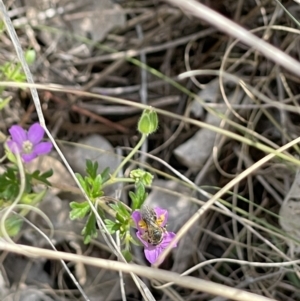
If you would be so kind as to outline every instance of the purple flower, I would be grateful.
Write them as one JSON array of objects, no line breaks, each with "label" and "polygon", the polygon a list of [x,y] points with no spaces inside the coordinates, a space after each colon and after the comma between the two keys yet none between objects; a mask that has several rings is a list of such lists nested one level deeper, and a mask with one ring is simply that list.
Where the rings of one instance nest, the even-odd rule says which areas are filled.
[{"label": "purple flower", "polygon": [[44,134],[44,130],[37,122],[29,128],[28,132],[21,127],[17,125],[13,125],[9,130],[11,136],[11,140],[7,141],[7,144],[10,150],[15,154],[19,153],[21,156],[24,162],[28,163],[38,156],[41,155],[46,154],[50,152],[52,148],[52,144],[49,142],[40,142],[43,138]]},{"label": "purple flower", "polygon": [[[167,222],[168,216],[168,211],[161,208],[157,207],[153,209],[154,214],[155,212],[156,217],[154,217],[155,223],[157,227],[154,227],[162,233],[162,240],[157,244],[151,244],[149,237],[149,227],[146,223],[142,218],[141,212],[136,210],[132,214],[132,218],[135,223],[136,227],[139,230],[135,233],[144,246],[144,253],[147,260],[153,265],[165,248],[166,249],[170,243],[176,235],[175,233],[166,231],[165,226]],[[177,244],[173,246],[174,248]]]}]

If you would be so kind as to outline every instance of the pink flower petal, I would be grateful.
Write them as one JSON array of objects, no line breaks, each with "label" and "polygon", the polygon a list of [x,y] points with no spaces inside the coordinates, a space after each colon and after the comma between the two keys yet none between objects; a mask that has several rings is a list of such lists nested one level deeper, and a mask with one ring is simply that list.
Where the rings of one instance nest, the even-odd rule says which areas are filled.
[{"label": "pink flower petal", "polygon": [[140,233],[142,233],[146,230],[144,229],[143,229],[139,226],[139,222],[142,220],[140,211],[135,210],[132,214],[131,216],[135,223],[136,227]]},{"label": "pink flower petal", "polygon": [[[164,249],[168,247],[168,246],[174,238],[175,238],[176,234],[172,232],[166,232],[165,236],[164,236],[163,240],[159,246]],[[177,242],[173,247],[173,248],[177,247]]]},{"label": "pink flower petal", "polygon": [[[144,253],[147,260],[152,264],[156,262],[158,260],[157,259],[163,251],[163,250],[167,248],[170,243],[174,238],[176,235],[175,233],[171,232],[166,232],[162,242],[158,245],[155,246],[150,244],[142,238],[141,233],[138,231],[136,234],[139,240],[143,243],[144,247]],[[176,243],[173,247],[173,248],[177,247],[177,245]]]},{"label": "pink flower petal", "polygon": [[44,135],[44,130],[40,125],[39,123],[35,123],[29,128],[28,133],[28,140],[34,144],[35,145],[37,144],[43,139]]},{"label": "pink flower petal", "polygon": [[18,146],[22,148],[22,146],[23,142],[27,140],[27,135],[25,130],[21,127],[17,125],[13,125],[9,130],[9,132],[11,136],[13,141],[18,144]]},{"label": "pink flower petal", "polygon": [[38,144],[33,147],[33,151],[31,151],[37,155],[41,155],[49,153],[52,149],[52,143],[48,142],[42,142]]},{"label": "pink flower petal", "polygon": [[15,141],[11,140],[10,140],[6,142],[8,147],[9,147],[9,148],[14,154],[19,153],[21,153],[22,149],[21,148]]},{"label": "pink flower petal", "polygon": [[141,216],[140,211],[135,210],[132,214],[131,216],[133,220],[135,223],[136,227],[138,227],[138,224],[141,219]]},{"label": "pink flower petal", "polygon": [[154,208],[154,210],[156,214],[158,219],[163,219],[163,222],[159,225],[162,227],[163,227],[167,224],[168,216],[168,211],[159,207],[155,207],[157,208]]},{"label": "pink flower petal", "polygon": [[27,163],[31,161],[38,156],[36,155],[38,154],[32,153],[30,154],[22,154],[22,156],[21,156],[24,162]]},{"label": "pink flower petal", "polygon": [[148,261],[152,264],[156,263],[157,260],[160,254],[162,253],[163,249],[159,247],[155,247],[157,248],[145,248],[144,251],[145,256]]}]

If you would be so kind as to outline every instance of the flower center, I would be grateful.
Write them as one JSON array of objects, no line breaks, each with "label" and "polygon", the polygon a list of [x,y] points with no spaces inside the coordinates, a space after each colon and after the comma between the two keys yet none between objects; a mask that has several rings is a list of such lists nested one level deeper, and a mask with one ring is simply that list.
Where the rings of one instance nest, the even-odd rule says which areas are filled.
[{"label": "flower center", "polygon": [[24,153],[29,154],[32,152],[33,146],[32,142],[28,141],[30,140],[25,140],[27,141],[24,141],[22,145],[22,149]]}]

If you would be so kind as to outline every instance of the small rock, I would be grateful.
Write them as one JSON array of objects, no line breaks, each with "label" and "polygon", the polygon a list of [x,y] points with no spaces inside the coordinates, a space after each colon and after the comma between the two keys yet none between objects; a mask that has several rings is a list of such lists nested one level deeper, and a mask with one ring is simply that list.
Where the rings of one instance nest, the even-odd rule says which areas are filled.
[{"label": "small rock", "polygon": [[52,194],[58,194],[61,190],[58,188],[54,187],[56,183],[61,185],[70,186],[76,186],[75,182],[70,174],[67,170],[65,166],[58,160],[52,157],[48,156],[42,156],[32,161],[26,165],[27,168],[29,172],[33,172],[37,170],[38,170],[42,173],[43,173],[51,169],[53,170],[53,174],[49,179],[48,177],[49,182],[53,183],[54,185],[51,189]]},{"label": "small rock", "polygon": [[84,36],[90,35],[94,41],[102,41],[109,31],[110,31],[114,28],[124,26],[126,21],[125,14],[120,6],[116,4],[109,0],[89,0],[85,1],[85,5],[80,8],[79,18],[74,17],[71,19],[69,21],[73,28],[73,30],[76,34]]},{"label": "small rock", "polygon": [[70,163],[76,171],[82,174],[85,174],[86,166],[86,160],[97,161],[99,165],[99,171],[101,172],[107,167],[109,167],[111,172],[115,170],[119,164],[119,159],[114,153],[114,149],[110,142],[103,137],[97,134],[93,134],[78,141],[78,145],[73,148],[66,156],[70,159]]},{"label": "small rock", "polygon": [[[31,285],[37,283],[42,283],[52,288],[54,284],[53,279],[51,279],[49,274],[45,272],[44,268],[44,264],[47,259],[29,259],[20,255],[9,253],[6,257],[4,261],[3,266],[5,270],[10,283],[20,283],[21,279],[26,284]],[[29,269],[27,270],[29,262],[31,264]],[[25,279],[23,272],[26,271],[26,275]]]},{"label": "small rock", "polygon": [[[53,227],[54,231],[54,235],[51,239],[52,243],[56,245],[67,240],[73,240],[76,235],[81,235],[82,225],[70,220],[69,216],[70,210],[69,202],[61,199],[48,191],[46,195],[39,205],[39,209],[48,217]],[[39,247],[43,247],[45,246],[50,247],[48,242],[38,233],[34,231],[24,231],[24,236],[27,240],[31,242],[31,245]],[[49,224],[45,221],[43,217],[34,211],[32,211],[29,216],[29,218],[38,228],[43,229],[49,229]]]},{"label": "small rock", "polygon": [[[78,141],[78,144],[65,154],[74,170],[82,175],[86,175],[86,160],[97,161],[99,166],[98,171],[100,174],[105,168],[110,167],[110,174],[119,166],[120,160],[114,152],[113,146],[103,137],[101,135],[93,134]],[[112,185],[105,190],[106,195],[112,195],[115,189],[116,189],[116,185]]]},{"label": "small rock", "polygon": [[[175,149],[174,152],[175,155],[181,163],[193,170],[197,170],[202,167],[205,163],[209,156],[211,156],[217,134],[218,132],[204,128],[201,128],[195,135]],[[205,119],[205,123],[218,127],[219,127],[222,120],[221,117],[215,115],[208,112]],[[241,98],[243,102],[249,101],[242,90],[237,93],[232,93],[228,98],[230,103],[236,102],[236,100],[241,100]],[[202,105],[199,104],[199,102],[195,102],[194,111],[197,115],[201,113],[200,108]],[[223,107],[217,111],[224,114],[228,108]],[[216,88],[216,84],[214,81],[212,86],[208,86],[211,90]],[[214,95],[210,97],[213,99]],[[201,92],[202,94],[205,90]],[[214,93],[216,94],[216,90]]]},{"label": "small rock", "polygon": [[[199,98],[208,103],[217,103],[217,100],[220,94],[219,83],[219,79],[214,79],[216,80],[212,80],[209,84],[207,84],[205,89],[201,90],[198,94]],[[195,99],[192,103],[191,107],[191,111],[195,116],[199,118],[203,116],[205,110],[204,110],[203,106],[199,101]]]},{"label": "small rock", "polygon": [[39,288],[35,288],[31,286],[32,287],[26,287],[23,289],[18,289],[17,291],[11,292],[9,293],[5,299],[1,299],[1,300],[10,301],[16,301],[14,300],[23,301],[53,301],[55,300],[48,296],[44,293]]}]

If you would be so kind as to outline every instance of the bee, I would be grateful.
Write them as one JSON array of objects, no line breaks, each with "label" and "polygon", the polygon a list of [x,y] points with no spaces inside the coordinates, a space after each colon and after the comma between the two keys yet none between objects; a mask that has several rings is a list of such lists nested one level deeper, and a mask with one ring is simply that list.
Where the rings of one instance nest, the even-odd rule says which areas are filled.
[{"label": "bee", "polygon": [[165,227],[161,227],[158,222],[158,218],[153,208],[151,208],[148,206],[144,205],[141,209],[141,217],[145,224],[146,228],[145,232],[142,237],[145,240],[149,243],[153,245],[157,245],[160,244],[163,239],[164,234],[166,231]]}]

